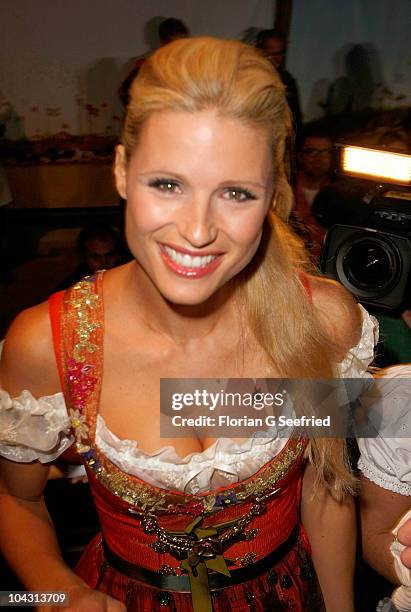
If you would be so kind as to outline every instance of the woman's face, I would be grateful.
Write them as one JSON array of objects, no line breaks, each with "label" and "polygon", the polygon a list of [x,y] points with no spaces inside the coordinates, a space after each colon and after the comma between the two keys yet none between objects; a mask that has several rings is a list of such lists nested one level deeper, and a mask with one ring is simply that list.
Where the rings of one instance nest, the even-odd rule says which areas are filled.
[{"label": "woman's face", "polygon": [[118,148],[116,160],[116,180],[119,193],[127,200],[126,215],[126,235],[130,250],[140,265],[163,296],[172,303],[182,305],[197,305],[206,301],[248,264],[254,255],[260,242],[263,222],[271,202],[273,188],[272,161],[267,130],[261,127],[252,126],[239,120],[218,116],[214,111],[188,112],[161,111],[152,113],[143,125],[137,146],[128,163],[124,163],[124,149]]}]

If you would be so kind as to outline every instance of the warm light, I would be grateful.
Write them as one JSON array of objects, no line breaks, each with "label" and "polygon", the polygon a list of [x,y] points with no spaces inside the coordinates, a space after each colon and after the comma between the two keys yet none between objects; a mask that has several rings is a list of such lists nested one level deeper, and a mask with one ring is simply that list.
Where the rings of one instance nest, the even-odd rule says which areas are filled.
[{"label": "warm light", "polygon": [[341,154],[341,164],[343,172],[369,178],[379,179],[383,181],[399,183],[400,184],[411,184],[411,155],[390,152],[351,146],[343,146]]}]

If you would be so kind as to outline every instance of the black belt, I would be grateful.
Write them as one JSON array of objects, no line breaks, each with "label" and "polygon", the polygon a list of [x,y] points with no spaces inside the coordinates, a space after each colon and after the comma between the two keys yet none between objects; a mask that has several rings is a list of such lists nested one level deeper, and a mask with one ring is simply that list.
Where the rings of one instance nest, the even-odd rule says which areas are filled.
[{"label": "black belt", "polygon": [[[108,564],[121,573],[132,579],[142,582],[154,587],[164,590],[191,593],[189,577],[186,575],[165,575],[136,565],[120,557],[111,550],[103,538],[103,546],[105,559]],[[299,533],[299,525],[296,525],[285,541],[273,551],[263,558],[245,567],[230,571],[231,575],[229,578],[223,574],[210,572],[208,574],[209,588],[214,590],[248,581],[259,576],[269,569],[278,562],[281,561],[297,542]]]}]

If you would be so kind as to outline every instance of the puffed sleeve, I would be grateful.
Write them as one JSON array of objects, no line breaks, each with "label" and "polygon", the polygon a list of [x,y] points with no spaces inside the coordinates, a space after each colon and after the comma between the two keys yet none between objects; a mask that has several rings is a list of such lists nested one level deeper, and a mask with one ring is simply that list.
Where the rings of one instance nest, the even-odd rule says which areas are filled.
[{"label": "puffed sleeve", "polygon": [[36,399],[29,391],[25,390],[17,397],[13,398],[4,390],[0,388],[0,455],[8,459],[18,462],[29,462],[36,460],[45,463],[52,461],[64,452],[74,441],[70,428],[70,421],[67,414],[63,393],[61,393]]},{"label": "puffed sleeve", "polygon": [[376,382],[378,394],[376,399],[368,404],[369,419],[374,430],[375,437],[359,438],[358,443],[360,451],[360,457],[358,467],[365,477],[381,487],[403,495],[411,496],[411,364],[389,367],[384,372],[384,378],[378,378]]},{"label": "puffed sleeve", "polygon": [[367,377],[367,370],[369,366],[374,359],[374,350],[378,341],[379,333],[378,321],[374,316],[370,315],[363,306],[359,304],[362,321],[360,339],[357,345],[350,350],[344,359],[339,365],[339,376],[346,378],[350,378]]}]

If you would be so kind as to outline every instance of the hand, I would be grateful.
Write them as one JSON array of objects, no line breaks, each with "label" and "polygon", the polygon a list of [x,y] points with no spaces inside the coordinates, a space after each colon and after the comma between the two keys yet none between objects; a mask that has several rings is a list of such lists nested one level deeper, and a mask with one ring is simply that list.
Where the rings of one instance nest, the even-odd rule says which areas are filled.
[{"label": "hand", "polygon": [[86,474],[85,476],[80,476],[71,478],[70,480],[71,484],[83,483],[87,483],[88,482],[88,478]]},{"label": "hand", "polygon": [[41,606],[35,609],[39,612],[70,612],[126,612],[126,606],[121,602],[103,593],[93,590],[85,585],[81,585],[73,588],[68,591],[69,595],[69,605],[63,607],[45,607]]},{"label": "hand", "polygon": [[402,551],[400,556],[403,564],[407,567],[411,569],[411,516],[401,527],[398,532],[397,536],[400,543],[407,547]]},{"label": "hand", "polygon": [[411,310],[406,310],[402,313],[402,317],[404,321],[411,330]]}]

